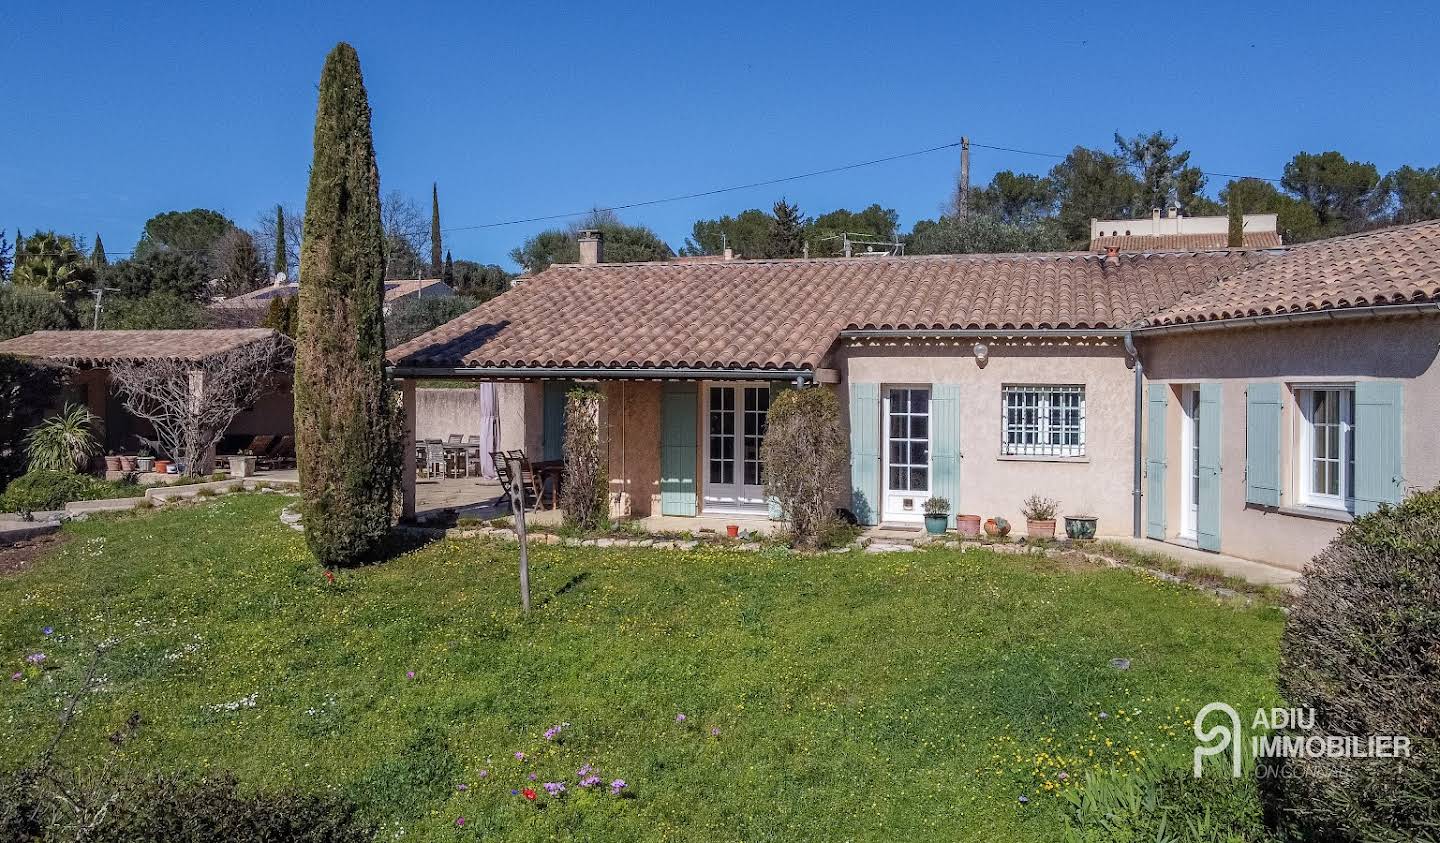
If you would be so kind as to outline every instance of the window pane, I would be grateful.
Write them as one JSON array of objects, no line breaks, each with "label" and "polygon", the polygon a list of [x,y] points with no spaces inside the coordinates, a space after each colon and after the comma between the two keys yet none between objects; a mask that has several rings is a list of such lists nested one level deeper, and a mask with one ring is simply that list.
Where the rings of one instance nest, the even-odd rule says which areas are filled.
[{"label": "window pane", "polygon": [[896,415],[892,414],[890,420],[890,436],[893,438],[905,438],[907,435],[907,430],[906,417],[902,415]]},{"label": "window pane", "polygon": [[896,441],[892,440],[890,444],[890,462],[893,464],[902,464],[906,463],[907,451],[905,440]]},{"label": "window pane", "polygon": [[919,413],[924,414],[928,413],[929,391],[924,389],[914,389],[910,391],[910,411],[913,413]]},{"label": "window pane", "polygon": [[928,437],[928,416],[912,416],[910,419],[910,438],[924,439]]},{"label": "window pane", "polygon": [[924,466],[929,464],[929,446],[927,442],[914,442],[912,441],[910,445],[910,463],[913,465],[920,465]]},{"label": "window pane", "polygon": [[889,486],[892,490],[901,491],[907,490],[908,468],[892,466],[890,469],[890,481]]},{"label": "window pane", "polygon": [[913,468],[910,470],[911,484],[910,489],[913,491],[919,491],[928,489],[928,468]]}]

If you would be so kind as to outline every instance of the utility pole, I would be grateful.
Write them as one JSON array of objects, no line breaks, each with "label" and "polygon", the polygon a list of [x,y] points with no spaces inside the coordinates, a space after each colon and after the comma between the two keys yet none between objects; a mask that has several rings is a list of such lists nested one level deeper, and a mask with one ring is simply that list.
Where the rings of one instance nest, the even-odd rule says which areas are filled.
[{"label": "utility pole", "polygon": [[957,206],[958,213],[961,218],[968,217],[969,209],[970,177],[970,149],[968,136],[961,136],[961,167],[959,183],[959,192]]},{"label": "utility pole", "polygon": [[92,330],[98,330],[99,326],[102,309],[103,296],[105,292],[116,292],[119,288],[106,288],[101,285],[89,291],[95,298]]}]

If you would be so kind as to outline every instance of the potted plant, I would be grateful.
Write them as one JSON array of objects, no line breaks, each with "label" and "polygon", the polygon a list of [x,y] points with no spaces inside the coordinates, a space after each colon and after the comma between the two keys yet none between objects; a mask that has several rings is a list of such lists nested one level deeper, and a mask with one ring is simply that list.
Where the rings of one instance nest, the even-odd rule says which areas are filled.
[{"label": "potted plant", "polygon": [[165,474],[169,473],[170,463],[168,460],[158,458],[154,460],[153,465],[154,472],[160,474]]},{"label": "potted plant", "polygon": [[986,520],[984,524],[984,530],[987,536],[994,538],[1001,538],[1006,537],[1010,533],[1011,527],[1007,519],[998,516]]},{"label": "potted plant", "polygon": [[927,533],[934,535],[944,534],[948,525],[950,506],[948,499],[936,496],[932,496],[925,501],[923,505],[924,517]]},{"label": "potted plant", "polygon": [[1098,517],[1090,515],[1068,515],[1064,517],[1066,535],[1070,540],[1083,541],[1092,540],[1096,537]]},{"label": "potted plant", "polygon": [[143,473],[152,471],[154,470],[155,460],[148,448],[142,448],[136,458],[136,462],[137,470]]},{"label": "potted plant", "polygon": [[121,470],[128,473],[134,473],[137,469],[137,458],[132,455],[121,455],[120,459],[121,463]]},{"label": "potted plant", "polygon": [[240,451],[237,455],[228,457],[230,476],[234,478],[244,478],[253,476],[256,472],[257,459],[249,449]]},{"label": "potted plant", "polygon": [[116,454],[112,451],[104,456],[106,471],[117,472],[121,470],[122,464],[120,456]]},{"label": "potted plant", "polygon": [[1022,503],[1022,515],[1027,519],[1027,537],[1034,539],[1054,539],[1056,523],[1055,519],[1059,508],[1059,502],[1037,495],[1032,495]]},{"label": "potted plant", "polygon": [[980,515],[972,514],[956,514],[956,527],[959,534],[964,537],[978,537],[981,533],[981,528],[982,520]]}]

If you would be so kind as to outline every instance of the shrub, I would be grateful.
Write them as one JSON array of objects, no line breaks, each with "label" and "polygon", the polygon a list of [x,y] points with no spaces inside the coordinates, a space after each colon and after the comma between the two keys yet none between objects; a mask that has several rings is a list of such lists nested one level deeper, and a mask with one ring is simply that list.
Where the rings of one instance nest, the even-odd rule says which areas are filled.
[{"label": "shrub", "polygon": [[566,525],[583,530],[594,530],[609,523],[608,480],[599,428],[600,402],[604,399],[599,392],[590,388],[580,387],[567,392],[564,444],[564,477],[562,486],[564,517]]},{"label": "shrub", "polygon": [[30,472],[12,481],[0,496],[0,512],[29,512],[60,509],[70,501],[130,497],[139,497],[142,493],[141,487],[134,480],[106,481],[77,473],[48,470]]},{"label": "shrub", "polygon": [[94,435],[100,421],[84,405],[68,404],[59,414],[46,419],[30,430],[25,439],[29,470],[77,471],[84,468],[89,459],[100,451],[100,445]]},{"label": "shrub", "polygon": [[52,407],[51,403],[60,391],[60,379],[57,368],[38,365],[7,355],[0,355],[0,486],[25,471],[24,439],[26,431],[38,424]]},{"label": "shrub", "polygon": [[227,843],[240,840],[271,840],[298,843],[345,843],[374,839],[375,829],[359,815],[353,803],[336,795],[312,795],[293,792],[243,792],[232,775],[222,775],[193,781],[162,775],[136,780],[90,783],[107,798],[114,797],[108,810],[88,815],[100,818],[84,835],[75,836],[76,819],[61,807],[63,803],[41,792],[42,778],[27,769],[0,780],[0,839],[22,843],[81,838],[89,843],[133,843],[137,841],[165,841],[169,843]]},{"label": "shrub", "polygon": [[1440,488],[1356,519],[1306,568],[1302,595],[1294,606],[1282,638],[1279,686],[1290,707],[1314,709],[1313,728],[1289,731],[1296,737],[1407,735],[1411,741],[1410,758],[1292,758],[1267,760],[1264,778],[1267,818],[1288,835],[1316,840],[1375,841],[1435,839],[1440,823]]},{"label": "shrub", "polygon": [[932,496],[925,501],[923,505],[924,515],[948,515],[950,508],[950,501],[944,497]]},{"label": "shrub", "polygon": [[1025,500],[1022,505],[1022,514],[1027,520],[1036,521],[1046,521],[1055,519],[1060,505],[1058,501],[1037,495],[1032,495]]},{"label": "shrub", "polygon": [[1240,778],[1232,778],[1229,768],[1213,759],[1201,778],[1195,778],[1190,767],[1146,768],[1124,775],[1111,771],[1087,773],[1081,787],[1062,791],[1067,804],[1063,843],[1137,843],[1141,841],[1165,841],[1169,843],[1262,843],[1271,839],[1264,826],[1263,814],[1252,767]]},{"label": "shrub", "polygon": [[783,514],[789,520],[795,543],[803,548],[817,546],[834,518],[834,502],[842,490],[849,455],[848,446],[840,427],[839,406],[833,389],[817,387],[781,390],[770,405],[761,455],[767,494],[778,500]]}]

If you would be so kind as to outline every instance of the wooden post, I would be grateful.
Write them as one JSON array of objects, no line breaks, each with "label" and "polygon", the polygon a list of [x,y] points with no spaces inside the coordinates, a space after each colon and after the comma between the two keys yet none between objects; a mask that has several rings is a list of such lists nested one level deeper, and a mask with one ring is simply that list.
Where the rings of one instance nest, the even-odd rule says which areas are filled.
[{"label": "wooden post", "polygon": [[525,519],[525,489],[521,482],[521,464],[519,460],[511,460],[507,455],[506,462],[512,479],[509,494],[519,549],[519,575],[520,593],[523,612],[528,616],[531,607],[529,583],[528,548]]},{"label": "wooden post", "polygon": [[416,512],[416,381],[412,379],[405,379],[400,381],[403,416],[402,453],[402,520],[409,521],[414,519]]}]

